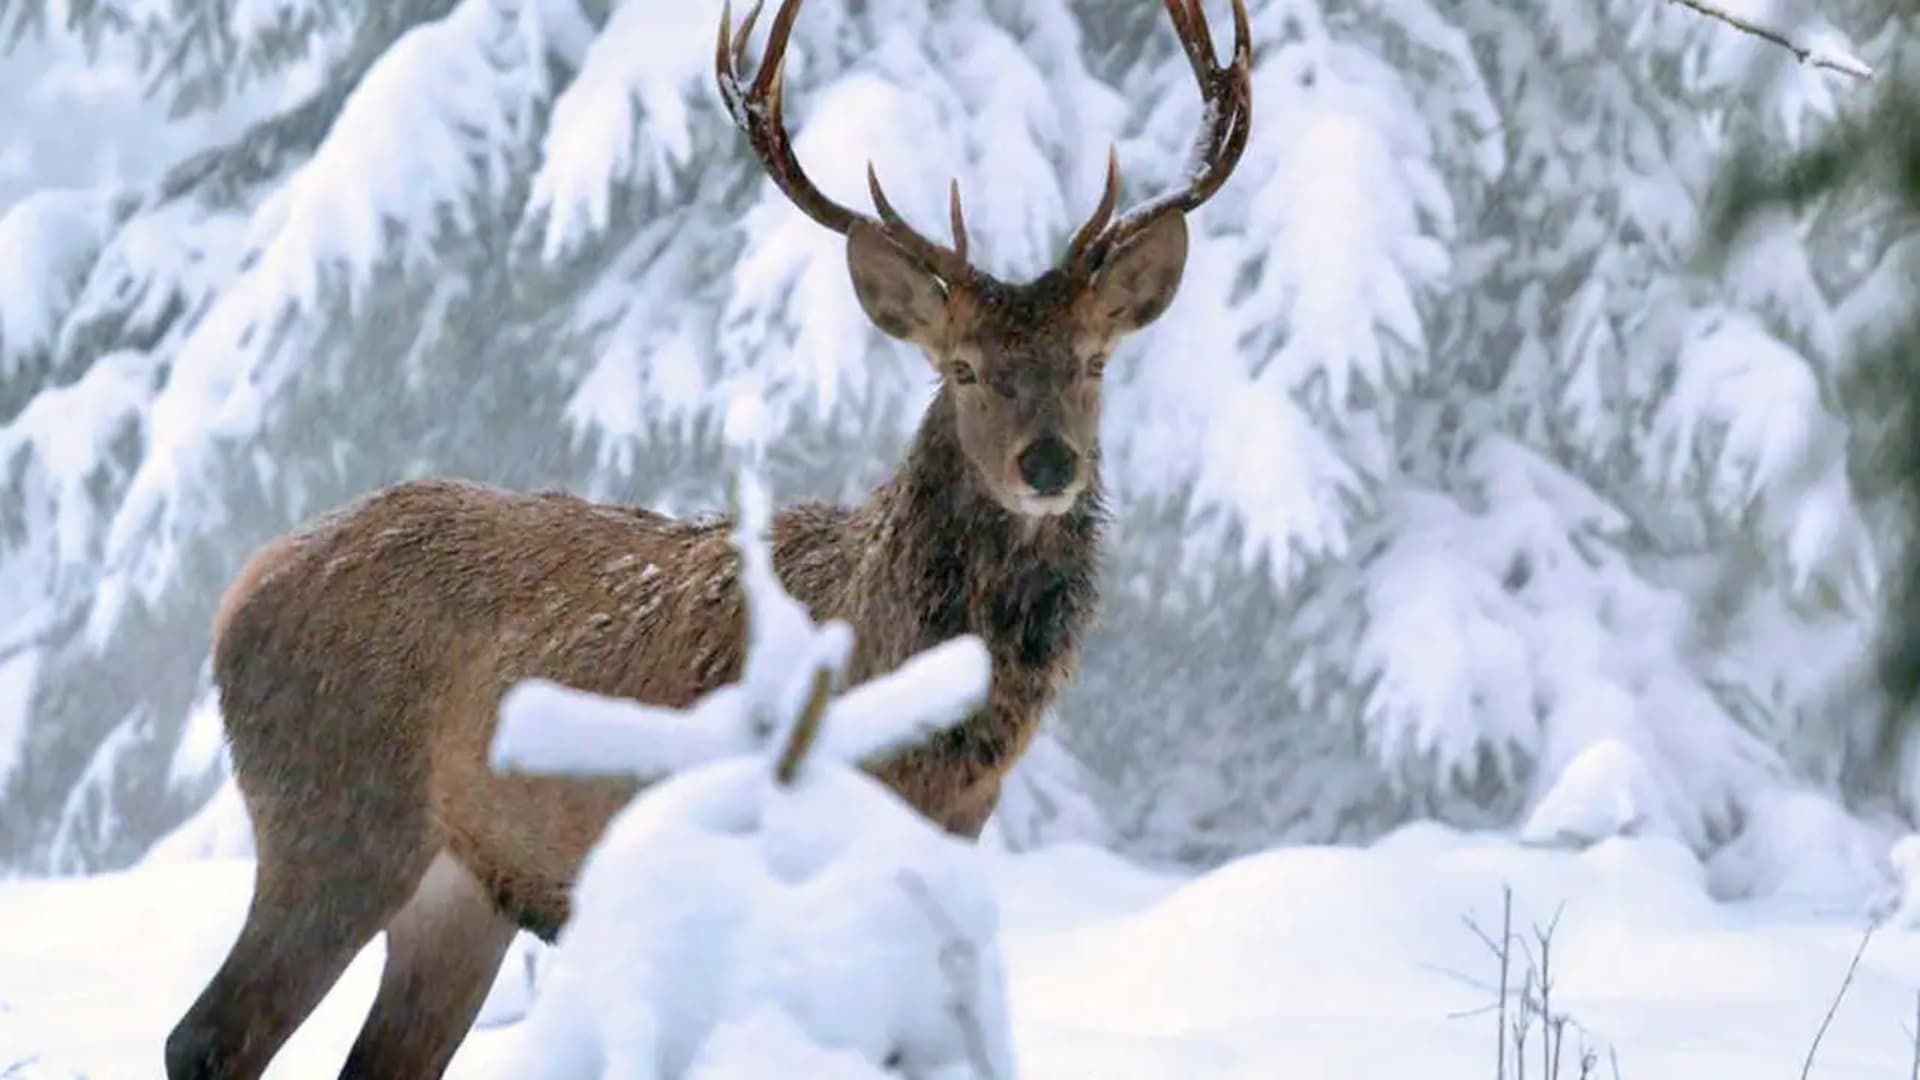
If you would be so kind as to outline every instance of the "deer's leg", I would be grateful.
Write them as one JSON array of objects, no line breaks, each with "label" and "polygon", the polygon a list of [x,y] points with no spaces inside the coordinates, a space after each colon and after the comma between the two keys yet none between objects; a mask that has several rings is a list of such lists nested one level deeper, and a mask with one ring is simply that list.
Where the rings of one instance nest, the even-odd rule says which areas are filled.
[{"label": "deer's leg", "polygon": [[444,850],[436,856],[411,897],[386,925],[387,954],[378,996],[340,1075],[344,1078],[439,1077],[467,1033],[486,996],[517,926],[501,913],[470,872]]},{"label": "deer's leg", "polygon": [[278,1050],[313,1010],[407,892],[426,860],[414,859],[411,870],[380,860],[310,858],[293,874],[288,854],[262,850],[253,896],[244,925],[223,964],[166,1040],[165,1057],[168,1080],[250,1080],[261,1075]]},{"label": "deer's leg", "polygon": [[946,814],[941,823],[950,834],[969,840],[976,840],[998,804],[1001,785],[998,776],[978,784],[967,792]]}]

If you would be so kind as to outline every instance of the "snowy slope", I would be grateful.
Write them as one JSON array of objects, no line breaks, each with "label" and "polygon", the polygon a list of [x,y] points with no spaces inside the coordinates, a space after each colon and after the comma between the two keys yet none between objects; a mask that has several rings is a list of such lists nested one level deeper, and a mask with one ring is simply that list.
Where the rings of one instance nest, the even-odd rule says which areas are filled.
[{"label": "snowy slope", "polygon": [[[1019,1075],[1026,1077],[1407,1077],[1482,1080],[1492,1073],[1494,1016],[1472,1011],[1491,1001],[1498,968],[1462,917],[1498,932],[1503,884],[1513,887],[1515,931],[1529,930],[1565,905],[1553,942],[1553,1010],[1568,1012],[1602,1051],[1598,1075],[1611,1075],[1603,1050],[1612,1044],[1626,1079],[1795,1076],[1861,936],[1857,917],[1804,907],[1715,904],[1707,895],[1705,869],[1672,840],[1616,838],[1576,854],[1418,824],[1367,848],[1299,847],[1263,851],[1191,880],[1153,874],[1091,847],[1063,846],[989,859],[1001,906]],[[0,896],[0,1074],[15,1077],[154,1077],[165,1032],[219,959],[245,905],[250,867],[240,861],[179,862],[86,879],[7,882]],[[1920,935],[1891,926],[1876,934],[1821,1046],[1812,1077],[1905,1076],[1920,963]],[[274,1078],[331,1077],[373,992],[379,944],[364,953],[270,1074]],[[452,1077],[493,1077],[517,1043],[517,1025],[477,1030],[454,1061]],[[1563,1076],[1575,1076],[1576,1036],[1569,1034]],[[1540,1076],[1536,1031],[1528,1074]]]}]

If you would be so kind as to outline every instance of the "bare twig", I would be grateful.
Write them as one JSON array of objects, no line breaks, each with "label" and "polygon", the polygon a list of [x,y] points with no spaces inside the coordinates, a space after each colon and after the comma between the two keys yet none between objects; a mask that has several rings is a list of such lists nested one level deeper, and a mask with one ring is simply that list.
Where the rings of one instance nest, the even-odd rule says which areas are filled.
[{"label": "bare twig", "polygon": [[[1447,1014],[1453,1019],[1476,1017],[1497,1012],[1495,1080],[1526,1080],[1528,1060],[1527,1051],[1536,1021],[1541,1029],[1540,1080],[1557,1080],[1567,1059],[1565,1041],[1569,1029],[1578,1036],[1576,1059],[1582,1080],[1596,1077],[1600,1058],[1594,1042],[1599,1037],[1572,1015],[1554,1011],[1552,993],[1552,945],[1566,905],[1560,905],[1546,925],[1535,924],[1529,936],[1515,934],[1512,928],[1512,888],[1503,888],[1502,931],[1498,938],[1484,930],[1471,916],[1462,916],[1462,923],[1500,963],[1499,987],[1444,969],[1435,969],[1468,985],[1495,995],[1487,1004]],[[1516,999],[1509,1010],[1509,997],[1516,992],[1511,978],[1517,961],[1523,963]],[[1619,1076],[1617,1053],[1609,1042],[1607,1048],[1616,1080]]]},{"label": "bare twig", "polygon": [[1910,1080],[1920,1080],[1920,991],[1916,991],[1915,1002],[1915,1022],[1912,1037],[1912,1050],[1910,1072]]},{"label": "bare twig", "polygon": [[802,761],[816,739],[831,687],[832,674],[828,667],[822,666],[815,670],[809,696],[776,765],[775,778],[783,786],[791,784]]},{"label": "bare twig", "polygon": [[1551,1010],[1551,953],[1552,941],[1564,909],[1564,903],[1558,907],[1546,928],[1534,927],[1534,934],[1540,950],[1538,960],[1540,995],[1540,1012],[1543,1029],[1543,1075],[1546,1080],[1558,1080],[1561,1046],[1564,1040],[1566,1017],[1556,1017]]},{"label": "bare twig", "polygon": [[1816,67],[1835,71],[1863,80],[1872,79],[1873,70],[1850,55],[1818,51],[1798,42],[1784,32],[1764,26],[1729,11],[1712,0],[1672,0],[1705,16],[1720,21],[1741,31],[1782,47],[1793,53],[1800,62]]},{"label": "bare twig", "polygon": [[1843,979],[1820,1024],[1808,1049],[1800,1075],[1801,1080],[1805,1080],[1809,1076],[1818,1049],[1856,973],[1860,961],[1878,926],[1878,922],[1869,922],[1845,972]]},{"label": "bare twig", "polygon": [[1520,994],[1519,1009],[1511,1023],[1511,1034],[1513,1042],[1516,1080],[1526,1080],[1526,1047],[1528,1034],[1532,1021],[1533,991],[1535,968],[1530,965],[1524,973]]},{"label": "bare twig", "polygon": [[1512,890],[1510,885],[1503,885],[1503,916],[1501,942],[1497,951],[1500,962],[1499,1009],[1500,1017],[1497,1032],[1497,1067],[1496,1080],[1505,1080],[1505,1049],[1506,1003],[1508,991],[1511,933]]},{"label": "bare twig", "polygon": [[985,1036],[974,1010],[978,992],[978,949],[934,897],[922,878],[912,870],[902,870],[898,875],[903,888],[915,898],[942,938],[939,961],[952,995],[951,1009],[961,1029],[970,1062],[976,1076],[993,1080],[995,1076],[985,1042]]}]

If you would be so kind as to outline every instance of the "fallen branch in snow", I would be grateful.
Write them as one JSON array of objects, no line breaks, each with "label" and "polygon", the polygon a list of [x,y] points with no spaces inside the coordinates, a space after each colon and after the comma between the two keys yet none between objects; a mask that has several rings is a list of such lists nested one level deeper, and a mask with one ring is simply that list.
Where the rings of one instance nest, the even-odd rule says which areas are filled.
[{"label": "fallen branch in snow", "polygon": [[1879,924],[1877,920],[1868,923],[1836,993],[1811,1042],[1800,1074],[1801,1080],[1808,1080],[1818,1048],[1854,978],[1860,961]]},{"label": "fallen branch in snow", "polygon": [[1784,32],[1764,26],[1727,10],[1719,4],[1705,0],[1672,0],[1708,17],[1725,23],[1741,31],[1785,48],[1793,53],[1802,63],[1839,72],[1863,80],[1870,80],[1873,76],[1873,69],[1849,53],[1802,44]]}]

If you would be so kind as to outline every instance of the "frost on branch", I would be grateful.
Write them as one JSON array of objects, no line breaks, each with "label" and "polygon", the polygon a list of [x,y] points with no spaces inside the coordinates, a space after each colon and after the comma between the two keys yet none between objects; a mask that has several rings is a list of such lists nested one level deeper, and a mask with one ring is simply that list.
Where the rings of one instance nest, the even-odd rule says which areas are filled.
[{"label": "frost on branch", "polygon": [[1844,41],[1827,32],[1793,34],[1762,23],[1746,15],[1741,10],[1749,4],[1722,0],[1677,0],[1682,4],[1748,34],[1787,49],[1803,63],[1835,71],[1861,79],[1872,79],[1873,69],[1854,55]]},{"label": "frost on branch", "polygon": [[0,250],[10,254],[0,265],[0,415],[4,415],[4,391],[30,360],[51,350],[57,331],[76,299],[85,274],[99,250],[112,219],[110,202],[94,192],[44,190],[26,198],[0,214]]},{"label": "frost on branch", "polygon": [[614,819],[587,860],[573,895],[573,909],[526,1027],[512,1075],[738,1075],[748,1065],[761,1074],[770,1056],[806,1075],[1012,1076],[1003,975],[995,941],[998,910],[974,848],[943,833],[855,766],[952,725],[980,705],[990,666],[979,639],[959,637],[827,702],[824,692],[841,676],[852,641],[845,623],[819,624],[779,585],[766,541],[767,498],[756,482],[742,484],[736,540],[747,603],[748,650],[740,679],[677,711],[591,695],[543,682],[522,683],[504,698],[493,755],[496,768],[670,777],[648,788]]},{"label": "frost on branch", "polygon": [[[186,543],[219,520],[217,449],[259,435],[278,399],[299,376],[314,378],[309,334],[336,302],[361,315],[380,298],[382,274],[434,267],[449,244],[493,229],[489,213],[506,199],[519,174],[533,114],[545,90],[520,14],[481,0],[465,0],[445,17],[413,27],[375,61],[351,92],[313,155],[251,212],[244,234],[220,237],[239,273],[225,281],[174,349],[165,380],[147,408],[144,453],[105,532],[105,592],[114,596],[136,591],[149,602],[171,583]],[[94,637],[103,638],[119,614],[118,605],[103,602],[93,613]]]},{"label": "frost on branch", "polygon": [[1728,521],[1750,520],[1775,550],[1793,590],[1804,592],[1817,578],[1833,582],[1842,595],[1858,599],[1873,589],[1872,541],[1855,507],[1846,470],[1846,426],[1825,407],[1812,365],[1762,329],[1751,316],[1712,310],[1696,313],[1687,322],[1675,361],[1673,387],[1652,416],[1652,444],[1660,456],[1657,481],[1666,492],[1692,488],[1708,511]]}]

